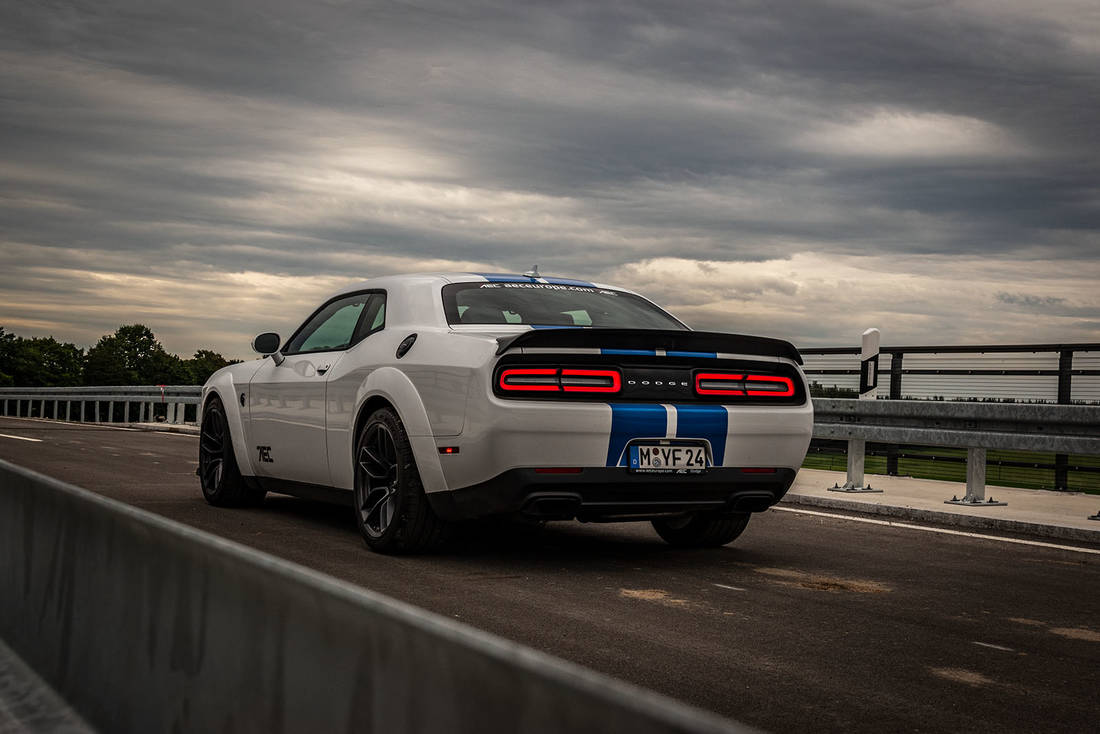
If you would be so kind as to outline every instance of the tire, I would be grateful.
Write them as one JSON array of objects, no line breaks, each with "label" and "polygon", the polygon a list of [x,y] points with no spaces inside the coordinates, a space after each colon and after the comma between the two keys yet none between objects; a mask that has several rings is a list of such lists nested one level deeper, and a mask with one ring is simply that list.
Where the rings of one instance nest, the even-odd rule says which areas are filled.
[{"label": "tire", "polygon": [[219,507],[232,507],[253,506],[261,503],[266,492],[248,487],[240,472],[233,449],[228,422],[223,405],[218,397],[213,397],[208,403],[204,411],[200,432],[198,473],[203,494],[209,504]]},{"label": "tire", "polygon": [[426,497],[407,434],[398,416],[388,407],[373,412],[360,431],[356,442],[354,476],[354,508],[357,527],[367,546],[376,552],[388,554],[404,554],[421,553],[433,550],[447,537],[449,525],[436,516]]},{"label": "tire", "polygon": [[676,518],[661,519],[652,521],[652,525],[661,538],[671,545],[678,547],[719,547],[731,542],[742,534],[750,519],[750,513],[723,514],[699,512]]}]

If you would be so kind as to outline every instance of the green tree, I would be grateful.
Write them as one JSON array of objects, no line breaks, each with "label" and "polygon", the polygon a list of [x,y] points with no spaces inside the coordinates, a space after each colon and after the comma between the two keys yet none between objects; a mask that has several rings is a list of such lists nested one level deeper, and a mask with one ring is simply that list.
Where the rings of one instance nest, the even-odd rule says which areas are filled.
[{"label": "green tree", "polygon": [[201,349],[195,352],[193,358],[184,362],[190,372],[190,384],[204,384],[211,375],[218,370],[233,362],[228,361],[220,354],[211,350]]},{"label": "green tree", "polygon": [[185,384],[190,381],[190,373],[184,362],[178,356],[167,353],[149,328],[141,324],[122,325],[113,335],[105,335],[88,352],[85,363],[84,382],[88,385],[132,385]]},{"label": "green tree", "polygon": [[0,328],[0,385],[10,385],[24,387],[72,386],[81,384],[83,365],[83,350],[70,343],[61,343],[52,337],[21,338]]}]

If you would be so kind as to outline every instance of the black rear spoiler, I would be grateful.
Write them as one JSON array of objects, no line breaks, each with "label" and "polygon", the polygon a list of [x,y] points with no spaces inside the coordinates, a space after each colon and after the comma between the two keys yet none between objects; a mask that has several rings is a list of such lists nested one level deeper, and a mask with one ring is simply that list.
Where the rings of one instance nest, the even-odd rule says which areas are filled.
[{"label": "black rear spoiler", "polygon": [[497,356],[510,349],[523,347],[628,349],[694,352],[721,352],[783,358],[789,359],[800,365],[804,362],[797,349],[788,341],[764,337],[727,333],[681,330],[587,328],[551,328],[535,329],[512,336],[498,338]]}]

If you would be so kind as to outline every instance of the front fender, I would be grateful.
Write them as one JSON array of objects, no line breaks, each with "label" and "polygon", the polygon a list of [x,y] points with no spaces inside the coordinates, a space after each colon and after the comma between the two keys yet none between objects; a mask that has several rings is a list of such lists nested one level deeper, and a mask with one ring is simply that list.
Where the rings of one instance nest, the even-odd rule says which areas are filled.
[{"label": "front fender", "polygon": [[[406,430],[425,492],[436,492],[447,488],[427,411],[419,393],[409,377],[395,367],[381,367],[372,371],[357,391],[355,416],[358,417],[363,407],[371,398],[381,397],[393,406]],[[340,469],[333,465],[334,479],[342,471],[346,471],[348,476],[338,476],[338,486],[353,487],[352,468],[352,458],[356,436],[352,435],[347,445],[348,451],[347,460],[339,462]]]},{"label": "front fender", "polygon": [[251,459],[252,452],[248,450],[246,424],[239,401],[241,392],[247,393],[247,380],[239,383],[240,377],[228,369],[217,371],[207,382],[202,389],[201,407],[205,407],[211,394],[216,394],[223,404],[228,424],[235,457],[241,474],[247,476],[255,476],[255,471]]}]

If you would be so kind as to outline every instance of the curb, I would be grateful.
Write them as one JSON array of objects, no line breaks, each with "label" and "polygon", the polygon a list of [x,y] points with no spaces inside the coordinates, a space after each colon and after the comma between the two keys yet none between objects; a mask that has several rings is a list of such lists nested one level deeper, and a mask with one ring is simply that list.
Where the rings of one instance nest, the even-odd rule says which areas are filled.
[{"label": "curb", "polygon": [[1037,523],[993,517],[969,515],[901,506],[895,506],[797,494],[787,494],[780,504],[843,510],[867,514],[880,515],[914,521],[920,521],[976,529],[1007,531],[1041,537],[1100,544],[1100,529],[1095,530],[1065,526]]},{"label": "curb", "polygon": [[112,425],[115,425],[132,429],[154,432],[160,432],[175,433],[189,435],[200,435],[200,427],[184,424],[139,423],[118,423]]}]

